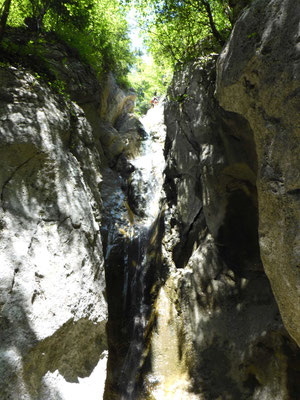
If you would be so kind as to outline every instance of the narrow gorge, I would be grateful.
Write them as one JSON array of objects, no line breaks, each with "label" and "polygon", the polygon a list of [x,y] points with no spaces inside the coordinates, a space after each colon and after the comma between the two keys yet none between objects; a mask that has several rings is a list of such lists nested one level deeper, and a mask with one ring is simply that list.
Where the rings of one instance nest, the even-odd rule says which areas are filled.
[{"label": "narrow gorge", "polygon": [[[300,400],[300,244],[299,240],[300,202],[300,172],[299,149],[300,125],[300,2],[289,0],[254,0],[241,10],[230,36],[220,54],[201,55],[176,70],[166,95],[140,119],[134,113],[136,92],[120,87],[112,73],[107,71],[101,81],[71,47],[49,35],[39,42],[36,53],[30,57],[13,60],[3,52],[0,66],[0,400]],[[8,34],[17,46],[31,39],[30,32],[11,29]],[[49,77],[55,82],[63,82],[63,86],[49,85]]]}]

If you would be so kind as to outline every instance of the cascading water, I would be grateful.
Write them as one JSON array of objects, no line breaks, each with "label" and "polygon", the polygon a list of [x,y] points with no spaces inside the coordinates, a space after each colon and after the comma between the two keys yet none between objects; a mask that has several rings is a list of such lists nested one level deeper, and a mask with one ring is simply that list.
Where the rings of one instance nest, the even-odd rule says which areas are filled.
[{"label": "cascading water", "polygon": [[126,356],[121,371],[120,378],[121,400],[136,400],[136,386],[141,368],[144,363],[147,353],[145,340],[152,308],[149,299],[149,270],[150,266],[149,251],[149,245],[155,222],[159,214],[159,206],[162,189],[164,164],[163,147],[165,136],[165,131],[163,123],[163,105],[150,110],[142,121],[147,132],[140,156],[130,161],[135,168],[131,176],[129,192],[130,196],[129,203],[137,216],[133,226],[131,239],[128,248],[129,254],[124,264],[125,272],[123,294],[125,317],[129,322],[129,330],[128,334],[130,342]]},{"label": "cascading water", "polygon": [[146,133],[141,131],[142,144],[139,156],[134,159],[127,160],[127,167],[125,173],[107,168],[103,171],[103,185],[101,189],[103,204],[102,236],[105,252],[107,294],[109,315],[107,328],[109,352],[106,385],[104,399],[138,400],[137,383],[147,355],[147,337],[151,329],[151,314],[153,310],[153,293],[152,289],[155,283],[159,263],[160,251],[156,248],[161,230],[160,227],[159,208],[163,182],[163,172],[165,164],[163,150],[165,139],[165,127],[163,123],[163,104],[150,110],[142,120]]},{"label": "cascading water", "polygon": [[[140,156],[130,162],[135,166],[135,170],[131,176],[131,186],[136,192],[136,196],[139,201],[135,206],[137,214],[143,216],[143,226],[149,226],[157,216],[159,209],[159,201],[161,196],[161,192],[163,180],[162,175],[163,175],[164,161],[162,148],[165,132],[163,130],[158,137],[153,129],[146,131],[146,137],[143,143],[142,151]],[[157,109],[151,109],[152,113],[157,112],[156,117],[160,117],[158,106]],[[157,125],[156,129],[162,129],[163,125]],[[148,121],[149,113],[144,119],[144,122]]]}]

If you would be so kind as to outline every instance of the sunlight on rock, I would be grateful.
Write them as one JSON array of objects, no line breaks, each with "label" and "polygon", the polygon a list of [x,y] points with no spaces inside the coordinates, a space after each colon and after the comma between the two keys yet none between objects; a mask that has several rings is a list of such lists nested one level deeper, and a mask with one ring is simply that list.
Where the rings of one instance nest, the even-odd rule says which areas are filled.
[{"label": "sunlight on rock", "polygon": [[100,360],[89,377],[83,378],[78,378],[79,383],[72,383],[68,382],[56,371],[53,373],[48,372],[45,376],[44,380],[46,384],[52,383],[57,389],[59,393],[61,400],[81,400],[85,399],[90,400],[97,400],[102,399],[103,395],[106,375],[107,351],[105,351],[102,356]]},{"label": "sunlight on rock", "polygon": [[185,352],[189,346],[188,344],[181,342],[182,336],[181,332],[183,328],[182,321],[176,309],[176,303],[178,300],[176,292],[176,287],[178,283],[178,276],[172,275],[160,290],[155,307],[157,320],[156,327],[152,337],[151,356],[152,371],[145,377],[146,387],[149,391],[149,395],[156,400],[197,400],[202,399],[190,392],[191,383],[185,363]]}]

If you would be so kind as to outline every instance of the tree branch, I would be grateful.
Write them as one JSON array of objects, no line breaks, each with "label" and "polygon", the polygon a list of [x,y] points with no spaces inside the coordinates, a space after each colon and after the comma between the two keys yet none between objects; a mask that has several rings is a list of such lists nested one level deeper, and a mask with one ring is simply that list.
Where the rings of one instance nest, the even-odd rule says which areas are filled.
[{"label": "tree branch", "polygon": [[1,17],[0,24],[0,44],[1,44],[4,34],[7,21],[8,18],[11,1],[12,0],[6,0],[4,5],[4,9]]},{"label": "tree branch", "polygon": [[211,29],[214,36],[218,41],[221,45],[223,45],[225,44],[225,40],[223,38],[220,34],[215,25],[211,10],[210,5],[208,0],[200,0],[203,6],[204,6],[208,16]]}]

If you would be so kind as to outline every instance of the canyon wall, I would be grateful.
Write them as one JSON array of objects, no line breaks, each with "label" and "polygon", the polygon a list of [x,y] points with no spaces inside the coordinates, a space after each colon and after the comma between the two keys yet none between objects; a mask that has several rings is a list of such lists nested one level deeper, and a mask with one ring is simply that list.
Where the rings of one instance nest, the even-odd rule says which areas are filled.
[{"label": "canyon wall", "polygon": [[[237,21],[228,42],[220,56],[214,55],[196,60],[175,73],[165,102],[151,110],[145,122],[148,133],[132,113],[136,94],[121,90],[110,73],[100,84],[89,67],[80,61],[76,52],[53,39],[37,42],[37,51],[30,58],[0,63],[0,244],[1,248],[0,337],[0,400],[64,400],[104,398],[108,400],[186,400],[299,400],[300,387],[299,314],[299,93],[299,4],[291,0],[242,1],[248,8],[236,10]],[[159,179],[142,177],[143,166],[134,161],[150,137],[155,145],[164,146],[165,165],[163,191],[159,211],[149,223],[147,213],[149,192],[157,190]],[[14,41],[20,46],[30,39],[16,30]]]},{"label": "canyon wall", "polygon": [[155,304],[155,321],[148,364],[145,368],[144,391],[155,398],[208,399],[297,399],[299,395],[300,365],[299,336],[299,181],[299,12],[293,1],[254,1],[241,13],[230,38],[221,55],[195,61],[176,73],[169,89],[165,113],[167,132],[165,151],[167,165],[165,173],[164,234],[162,244],[162,271],[168,269],[169,273],[161,278],[161,285]]},{"label": "canyon wall", "polygon": [[[88,377],[106,350],[105,324],[107,314],[101,238],[99,228],[101,202],[98,186],[101,182],[99,153],[94,149],[92,130],[80,108],[72,103],[67,104],[41,83],[29,72],[11,67],[1,67],[1,124],[0,128],[1,146],[1,324],[1,399],[39,398],[60,399],[60,392],[55,386],[68,382],[77,382],[79,377]],[[90,339],[86,343],[87,332]]]},{"label": "canyon wall", "polygon": [[[117,162],[121,155],[137,151],[138,140],[128,140],[140,136],[138,120],[131,114],[135,97],[134,93],[126,93],[119,88],[112,75],[108,75],[101,87],[91,69],[79,60],[77,54],[62,43],[42,40],[38,51],[29,61],[20,59],[17,68],[4,61],[0,67],[0,169],[1,205],[0,228],[1,243],[0,394],[1,400],[38,399],[98,399],[104,389],[108,346],[106,333],[107,307],[103,249],[100,228],[102,224],[103,204],[101,193],[104,171]],[[18,44],[29,39],[17,32],[15,39]]]},{"label": "canyon wall", "polygon": [[259,238],[261,255],[265,270],[269,278],[285,324],[293,338],[300,344],[300,309],[297,300],[300,296],[300,272],[299,268],[300,250],[299,222],[300,214],[300,173],[299,169],[300,109],[299,97],[300,65],[299,22],[300,6],[299,1],[256,1],[241,16],[232,33],[231,39],[224,49],[218,61],[217,88],[216,95],[222,107],[242,115],[249,123],[254,135],[258,161],[258,176],[257,183],[259,210]]},{"label": "canyon wall", "polygon": [[[170,393],[181,398],[226,399],[297,399],[299,391],[299,350],[285,329],[261,259],[258,229],[260,211],[257,192],[258,162],[253,132],[247,120],[239,114],[226,111],[220,107],[214,96],[215,86],[215,59],[194,62],[176,74],[168,94],[169,98],[165,111],[165,120],[167,127],[167,137],[165,151],[167,161],[165,187],[166,196],[165,231],[163,242],[164,263],[169,267],[170,274],[160,290],[157,303],[164,303],[163,310],[157,309],[157,328],[153,334],[152,350],[153,364],[160,358],[166,363],[171,359],[176,368],[155,368],[146,373],[146,380],[154,380],[165,394]],[[163,323],[169,329],[162,329]],[[169,344],[162,347],[161,342]]]}]

